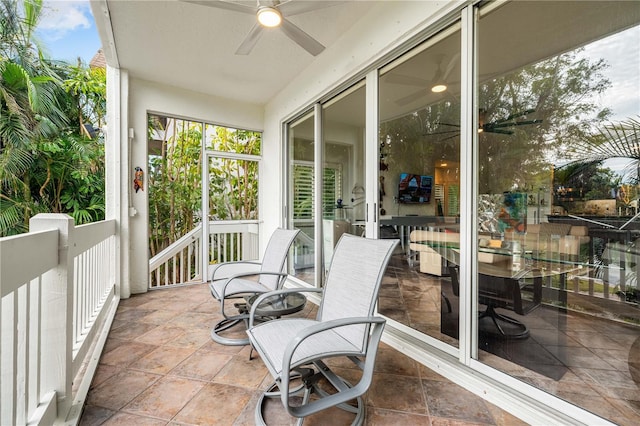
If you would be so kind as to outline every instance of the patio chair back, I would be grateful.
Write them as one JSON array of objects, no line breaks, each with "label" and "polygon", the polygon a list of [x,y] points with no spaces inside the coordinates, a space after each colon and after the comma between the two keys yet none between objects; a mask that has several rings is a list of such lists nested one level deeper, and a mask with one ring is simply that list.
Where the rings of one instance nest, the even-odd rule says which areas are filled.
[{"label": "patio chair back", "polygon": [[[331,320],[354,317],[367,317],[373,315],[381,282],[393,250],[399,241],[395,239],[376,240],[359,237],[344,233],[337,245],[327,277],[317,319],[322,322]],[[360,346],[363,351],[366,344],[369,331],[369,325],[353,325],[346,327],[341,327],[334,330],[346,340]]]},{"label": "patio chair back", "polygon": [[[299,230],[292,230],[277,228],[273,233],[268,243],[264,253],[260,270],[266,272],[282,272],[284,268],[288,252]],[[275,275],[260,275],[260,283],[271,291],[277,289],[279,282],[282,282],[282,278]]]}]

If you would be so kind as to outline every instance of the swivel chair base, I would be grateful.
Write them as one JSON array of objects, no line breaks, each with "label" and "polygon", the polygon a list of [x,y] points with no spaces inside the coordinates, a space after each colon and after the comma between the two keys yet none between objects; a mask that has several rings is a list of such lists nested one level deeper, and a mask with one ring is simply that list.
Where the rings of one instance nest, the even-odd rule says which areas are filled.
[{"label": "swivel chair base", "polygon": [[[508,340],[517,340],[529,338],[529,330],[525,324],[511,317],[496,312],[494,306],[488,305],[485,311],[479,315],[479,320],[487,317],[491,318],[492,322],[495,327],[495,330],[489,330],[479,327],[479,333],[499,339]],[[503,327],[499,322],[505,323]]]},{"label": "swivel chair base", "polygon": [[[351,387],[353,386],[342,378],[334,374],[320,361],[313,362],[320,369],[317,373],[311,368],[300,368],[296,370],[300,373],[291,376],[291,380],[300,380],[302,384],[291,389],[289,393],[292,396],[300,396],[303,404],[307,403],[311,399],[311,394],[315,393],[321,397],[325,397],[329,395],[326,391],[322,389],[318,383],[323,377],[332,380],[340,380],[344,386]],[[281,400],[281,394],[278,387],[277,382],[273,382],[266,391],[262,393],[256,405],[254,421],[256,425],[267,426],[264,417],[264,406],[267,402],[267,398]],[[362,426],[364,422],[366,411],[366,405],[362,396],[354,398],[356,405],[351,405],[347,403],[337,404],[336,407],[356,415],[350,426]],[[306,418],[302,417],[296,423],[297,426],[301,426]]]}]

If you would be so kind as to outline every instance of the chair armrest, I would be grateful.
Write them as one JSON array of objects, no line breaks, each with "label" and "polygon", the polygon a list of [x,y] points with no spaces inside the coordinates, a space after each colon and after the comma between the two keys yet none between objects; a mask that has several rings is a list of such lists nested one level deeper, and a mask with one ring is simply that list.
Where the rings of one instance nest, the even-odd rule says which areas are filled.
[{"label": "chair armrest", "polygon": [[[282,368],[279,386],[281,393],[281,399],[288,412],[292,415],[296,415],[296,407],[291,407],[289,403],[290,394],[289,389],[291,362],[292,357],[299,345],[311,336],[332,329],[347,326],[361,324],[374,324],[369,340],[366,353],[366,359],[361,380],[357,385],[322,400],[317,401],[318,404],[324,404],[328,405],[329,399],[337,399],[343,402],[347,401],[360,395],[366,391],[370,384],[372,374],[376,356],[376,349],[379,343],[386,321],[384,318],[371,316],[369,317],[358,317],[344,318],[321,322],[310,326],[300,331],[288,344],[283,355]],[[310,402],[309,408],[316,404]]]},{"label": "chair armrest", "polygon": [[[247,272],[241,272],[244,274],[254,275],[258,272],[262,262],[256,261],[234,261],[232,262],[228,262],[212,265],[213,266],[211,274],[211,281],[226,279],[232,276],[239,274],[237,270],[240,266],[244,265],[251,266],[257,266],[256,271],[250,274]],[[231,271],[227,273],[229,275],[216,278],[216,274],[223,274],[225,269],[230,269]]]},{"label": "chair armrest", "polygon": [[309,292],[322,293],[323,289],[317,288],[290,288],[288,289],[282,289],[266,292],[260,295],[253,303],[251,309],[249,313],[249,324],[248,329],[252,328],[254,322],[255,312],[257,308],[264,299],[271,296],[280,294],[297,293]]}]

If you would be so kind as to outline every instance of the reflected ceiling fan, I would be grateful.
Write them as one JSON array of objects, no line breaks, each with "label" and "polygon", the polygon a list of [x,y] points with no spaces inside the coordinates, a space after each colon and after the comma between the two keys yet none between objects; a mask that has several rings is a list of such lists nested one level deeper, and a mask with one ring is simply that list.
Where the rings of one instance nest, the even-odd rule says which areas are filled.
[{"label": "reflected ceiling fan", "polygon": [[[487,111],[484,109],[479,109],[479,124],[478,133],[493,133],[510,135],[514,134],[513,127],[543,123],[543,119],[533,119],[525,120],[526,116],[535,112],[535,109],[529,109],[515,113],[514,113],[503,119],[486,122]],[[457,127],[457,130],[428,133],[424,135],[441,135],[455,133],[448,137],[440,139],[441,141],[458,136],[460,125],[458,124],[444,123],[437,123],[441,126],[446,126]]]},{"label": "reflected ceiling fan", "polygon": [[315,57],[326,48],[319,42],[290,21],[286,17],[336,5],[343,1],[317,1],[271,0],[256,0],[256,6],[250,6],[240,3],[222,0],[211,1],[203,0],[182,0],[186,2],[215,8],[256,15],[256,22],[247,35],[235,53],[239,55],[248,55],[252,50],[266,28],[279,28],[288,37]]},{"label": "reflected ceiling fan", "polygon": [[456,53],[451,58],[444,69],[442,67],[445,57],[442,53],[437,60],[437,68],[433,78],[429,80],[417,77],[399,74],[391,72],[387,75],[385,81],[392,84],[415,86],[421,87],[421,89],[415,92],[397,100],[396,103],[400,107],[411,103],[425,96],[430,92],[437,93],[435,94],[444,92],[448,89],[447,84],[449,77],[460,57],[460,53]]}]

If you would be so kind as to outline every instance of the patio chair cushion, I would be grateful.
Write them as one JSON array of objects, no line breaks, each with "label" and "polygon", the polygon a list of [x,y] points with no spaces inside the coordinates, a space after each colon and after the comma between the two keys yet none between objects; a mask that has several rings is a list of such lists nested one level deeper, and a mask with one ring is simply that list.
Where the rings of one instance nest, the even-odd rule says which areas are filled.
[{"label": "patio chair cushion", "polygon": [[[282,371],[283,356],[287,346],[294,338],[298,332],[310,326],[320,323],[319,321],[299,318],[289,318],[260,324],[252,328],[247,332],[252,336],[252,341],[258,352],[267,355],[262,359],[272,375],[278,377]],[[358,347],[343,338],[333,329],[329,329],[308,338],[299,346],[294,354],[291,364],[293,366],[303,364],[309,359],[315,359],[336,354],[342,355],[346,354],[361,355],[362,353]]]},{"label": "patio chair cushion", "polygon": [[[231,280],[230,284],[226,288],[225,294],[229,296],[246,293],[249,294],[261,293],[271,290],[262,284],[254,280],[242,278],[236,278]],[[219,281],[210,282],[209,285],[212,293],[216,299],[220,300],[222,292],[227,280],[217,280]]]}]

